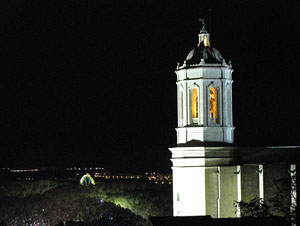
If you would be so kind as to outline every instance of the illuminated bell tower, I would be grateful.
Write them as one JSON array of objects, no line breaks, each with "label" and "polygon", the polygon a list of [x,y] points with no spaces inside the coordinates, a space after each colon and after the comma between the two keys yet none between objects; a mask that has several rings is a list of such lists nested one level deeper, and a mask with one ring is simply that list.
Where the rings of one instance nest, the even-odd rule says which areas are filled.
[{"label": "illuminated bell tower", "polygon": [[206,30],[203,22],[203,27],[199,34],[199,41],[197,47],[191,50],[183,64],[178,66],[176,71],[177,79],[178,118],[177,139],[177,144],[186,143],[193,140],[198,140],[204,142],[218,142],[233,143],[234,139],[234,130],[232,116],[232,68],[230,64],[226,64],[219,51],[211,46],[210,41],[210,36]]},{"label": "illuminated bell tower", "polygon": [[173,187],[173,212],[174,216],[189,216],[210,215],[214,217],[226,216],[221,214],[221,206],[224,199],[220,201],[220,184],[223,183],[220,178],[221,166],[231,166],[235,160],[235,153],[234,148],[230,145],[234,140],[234,131],[232,115],[232,68],[231,63],[226,63],[219,51],[211,46],[210,36],[206,30],[205,25],[202,19],[202,28],[198,36],[198,43],[197,47],[191,50],[182,65],[178,64],[176,71],[177,79],[178,121],[177,134],[177,147],[169,148],[172,153]]}]

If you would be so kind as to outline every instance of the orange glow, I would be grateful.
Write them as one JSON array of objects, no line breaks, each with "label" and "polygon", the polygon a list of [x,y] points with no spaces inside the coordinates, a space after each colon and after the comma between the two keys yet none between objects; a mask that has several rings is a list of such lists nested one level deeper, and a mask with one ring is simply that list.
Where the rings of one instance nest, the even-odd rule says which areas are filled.
[{"label": "orange glow", "polygon": [[204,36],[204,40],[202,41],[204,41],[204,45],[205,47],[210,46],[210,42],[208,40],[207,36]]},{"label": "orange glow", "polygon": [[198,118],[198,93],[197,88],[193,88],[192,93],[192,118]]},{"label": "orange glow", "polygon": [[211,87],[210,90],[210,118],[212,119],[216,119],[217,117],[217,89],[215,87]]}]

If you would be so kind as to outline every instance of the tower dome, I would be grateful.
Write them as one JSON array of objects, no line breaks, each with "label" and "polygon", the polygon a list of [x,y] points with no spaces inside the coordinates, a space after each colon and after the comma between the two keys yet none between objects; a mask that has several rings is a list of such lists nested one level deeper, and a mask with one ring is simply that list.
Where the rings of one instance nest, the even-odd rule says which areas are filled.
[{"label": "tower dome", "polygon": [[190,65],[195,64],[199,64],[201,61],[202,60],[206,63],[212,63],[214,64],[223,62],[223,59],[219,51],[216,49],[210,46],[205,46],[202,41],[198,46],[190,51],[186,58],[186,64]]},{"label": "tower dome", "polygon": [[185,63],[188,65],[196,65],[202,63],[215,64],[219,64],[223,62],[224,60],[221,55],[219,51],[211,46],[210,41],[210,35],[205,28],[205,23],[203,19],[199,19],[202,23],[202,28],[199,33],[198,36],[199,39],[197,47],[191,50],[187,56],[186,59]]}]

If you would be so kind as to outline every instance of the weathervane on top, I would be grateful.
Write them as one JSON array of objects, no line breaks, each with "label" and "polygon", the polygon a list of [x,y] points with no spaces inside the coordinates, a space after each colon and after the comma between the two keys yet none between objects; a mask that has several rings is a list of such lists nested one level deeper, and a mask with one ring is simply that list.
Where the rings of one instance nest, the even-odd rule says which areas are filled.
[{"label": "weathervane on top", "polygon": [[[205,25],[205,19],[203,18],[199,18],[198,21],[202,23],[202,28],[200,32],[201,33],[208,33],[206,29],[205,28],[206,23]],[[209,15],[208,21],[209,27],[209,31],[211,34],[211,11],[213,10],[209,9],[209,13],[208,17]]]},{"label": "weathervane on top", "polygon": [[198,21],[201,22],[202,22],[202,30],[205,30],[205,19],[203,18],[199,18]]},{"label": "weathervane on top", "polygon": [[204,46],[206,47],[210,46],[210,43],[209,34],[205,28],[205,19],[203,18],[199,18],[198,21],[202,23],[202,29],[201,29],[199,34],[198,35],[199,39],[198,43],[198,47],[200,46],[203,41]]}]

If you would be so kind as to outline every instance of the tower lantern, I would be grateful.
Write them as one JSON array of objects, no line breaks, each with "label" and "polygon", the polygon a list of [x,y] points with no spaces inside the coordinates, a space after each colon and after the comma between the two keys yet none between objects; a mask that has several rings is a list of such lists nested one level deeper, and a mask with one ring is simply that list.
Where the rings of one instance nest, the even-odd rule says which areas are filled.
[{"label": "tower lantern", "polygon": [[199,40],[198,44],[198,48],[201,44],[202,42],[205,47],[210,46],[210,41],[209,36],[210,36],[205,28],[205,20],[201,18],[197,20],[201,22],[202,22],[202,28],[199,33],[198,36]]}]

